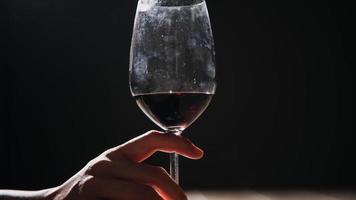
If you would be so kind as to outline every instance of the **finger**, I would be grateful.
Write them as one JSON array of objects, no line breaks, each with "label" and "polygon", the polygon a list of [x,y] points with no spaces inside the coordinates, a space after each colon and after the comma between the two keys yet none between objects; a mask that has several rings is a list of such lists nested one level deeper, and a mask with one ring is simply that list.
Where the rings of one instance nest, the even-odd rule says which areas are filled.
[{"label": "finger", "polygon": [[98,171],[96,175],[100,175],[102,177],[114,177],[118,179],[122,179],[131,181],[145,184],[150,186],[156,190],[164,199],[171,200],[177,200],[186,199],[186,195],[185,195],[183,190],[172,180],[167,172],[163,168],[149,165],[145,164],[141,164],[124,161],[117,162],[113,161],[110,165],[103,166],[100,171]]},{"label": "finger", "polygon": [[93,185],[93,189],[95,189],[96,193],[99,198],[111,199],[130,200],[163,200],[163,198],[151,187],[146,185],[128,181],[115,179],[106,179],[94,178],[96,179],[94,184]]},{"label": "finger", "polygon": [[199,148],[194,145],[194,144],[184,137],[171,134],[165,134],[161,132],[155,131],[151,131],[134,139],[126,143],[110,150],[108,156],[109,158],[113,158],[117,157],[124,156],[132,161],[137,162],[142,162],[153,154],[158,151],[169,153],[176,153],[192,159],[200,159],[203,155],[203,151]]}]

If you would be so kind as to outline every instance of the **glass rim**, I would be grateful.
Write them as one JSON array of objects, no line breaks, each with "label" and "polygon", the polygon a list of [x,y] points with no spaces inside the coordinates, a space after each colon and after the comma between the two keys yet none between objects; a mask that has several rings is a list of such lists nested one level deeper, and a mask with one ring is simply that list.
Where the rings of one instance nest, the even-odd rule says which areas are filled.
[{"label": "glass rim", "polygon": [[184,91],[171,91],[163,92],[165,91],[159,92],[155,92],[139,93],[135,93],[131,91],[131,95],[134,97],[143,95],[158,94],[174,94],[178,93],[183,94],[198,94],[215,95],[216,93],[216,91],[212,92],[195,91],[186,91],[182,90]]},{"label": "glass rim", "polygon": [[165,7],[179,7],[192,6],[200,4],[205,2],[205,0],[139,0],[139,4],[142,4],[148,6]]}]

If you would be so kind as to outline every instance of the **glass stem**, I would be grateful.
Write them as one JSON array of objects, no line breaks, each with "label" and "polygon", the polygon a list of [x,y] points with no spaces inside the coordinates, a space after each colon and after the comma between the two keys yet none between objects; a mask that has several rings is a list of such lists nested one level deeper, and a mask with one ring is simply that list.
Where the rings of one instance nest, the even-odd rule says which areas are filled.
[{"label": "glass stem", "polygon": [[171,153],[173,154],[170,154],[170,174],[173,180],[178,184],[179,184],[179,155],[175,153]]},{"label": "glass stem", "polygon": [[[179,184],[179,155],[175,153],[171,153],[170,156],[170,175],[173,180],[178,184]],[[178,130],[169,130],[165,132],[168,134],[182,135],[182,131]]]}]

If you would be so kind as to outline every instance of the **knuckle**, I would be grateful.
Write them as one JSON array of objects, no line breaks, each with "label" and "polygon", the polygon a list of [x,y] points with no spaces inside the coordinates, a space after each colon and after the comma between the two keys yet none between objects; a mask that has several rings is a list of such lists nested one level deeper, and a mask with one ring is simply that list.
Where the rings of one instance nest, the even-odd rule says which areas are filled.
[{"label": "knuckle", "polygon": [[121,147],[123,146],[118,146],[120,147],[116,147],[108,150],[103,153],[103,156],[107,157],[109,159],[117,159],[115,160],[122,159],[123,157],[122,155],[122,151]]},{"label": "knuckle", "polygon": [[91,161],[88,163],[86,173],[90,175],[93,175],[98,173],[108,168],[112,163],[109,159],[105,158],[100,158],[102,159],[95,159]]},{"label": "knuckle", "polygon": [[97,180],[96,179],[94,176],[86,176],[84,177],[83,177],[81,181],[78,183],[79,187],[79,191],[84,194],[88,192],[88,191],[92,191],[92,189],[96,187]]}]

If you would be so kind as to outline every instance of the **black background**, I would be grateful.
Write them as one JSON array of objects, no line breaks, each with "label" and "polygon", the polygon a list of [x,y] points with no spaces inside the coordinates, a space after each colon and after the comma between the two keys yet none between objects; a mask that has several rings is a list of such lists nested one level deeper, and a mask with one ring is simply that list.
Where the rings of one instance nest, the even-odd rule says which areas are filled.
[{"label": "black background", "polygon": [[[229,188],[254,189],[263,188],[356,189],[355,145],[354,126],[355,105],[351,56],[354,21],[351,17],[351,6],[345,3],[288,1],[279,2],[259,0],[245,1],[209,0],[208,4],[216,43],[219,84],[217,94],[207,112],[184,134],[206,150],[206,157],[200,161],[181,160],[182,184],[184,188],[208,188],[225,189]],[[137,2],[132,0],[83,1],[75,0],[14,0],[1,2],[1,39],[4,50],[1,57],[1,90],[0,188],[31,189],[44,188],[60,184],[80,169],[90,160],[109,147],[115,146],[150,129],[157,128],[138,108],[131,96],[128,85],[128,60],[133,21]],[[153,162],[166,164],[167,160],[162,155]]]}]

